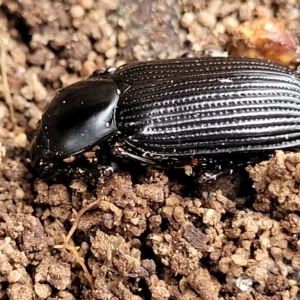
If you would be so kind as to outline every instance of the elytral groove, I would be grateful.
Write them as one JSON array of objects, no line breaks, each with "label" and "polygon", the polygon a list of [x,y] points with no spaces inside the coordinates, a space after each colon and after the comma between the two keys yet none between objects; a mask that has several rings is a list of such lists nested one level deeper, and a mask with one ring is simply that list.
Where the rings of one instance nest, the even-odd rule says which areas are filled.
[{"label": "elytral groove", "polygon": [[199,59],[194,60],[186,59],[180,59],[166,62],[152,62],[140,64],[125,65],[118,70],[118,80],[122,81],[124,76],[129,83],[134,82],[123,94],[118,102],[117,121],[119,130],[124,134],[126,142],[132,146],[142,151],[162,155],[169,155],[219,153],[287,148],[300,144],[300,79],[297,73],[279,65],[251,59]]}]

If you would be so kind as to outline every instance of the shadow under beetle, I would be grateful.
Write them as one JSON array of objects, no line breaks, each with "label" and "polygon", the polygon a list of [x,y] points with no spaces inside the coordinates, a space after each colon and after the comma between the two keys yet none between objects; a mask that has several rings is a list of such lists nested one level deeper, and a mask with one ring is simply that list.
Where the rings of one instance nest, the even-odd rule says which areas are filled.
[{"label": "shadow under beetle", "polygon": [[[226,169],[256,161],[264,154],[272,153],[276,149],[289,149],[297,147],[300,143],[300,78],[299,73],[277,64],[255,59],[239,58],[180,58],[178,59],[132,63],[123,65],[114,71],[107,71],[59,90],[43,115],[31,146],[31,164],[42,173],[50,172],[55,167],[57,162],[71,156],[78,155],[98,145],[98,162],[100,175],[109,175],[117,167],[112,163],[117,158],[137,161],[143,164],[156,166],[162,168],[185,168],[187,173],[200,175],[204,180],[214,179]],[[107,162],[101,162],[103,157]]]}]

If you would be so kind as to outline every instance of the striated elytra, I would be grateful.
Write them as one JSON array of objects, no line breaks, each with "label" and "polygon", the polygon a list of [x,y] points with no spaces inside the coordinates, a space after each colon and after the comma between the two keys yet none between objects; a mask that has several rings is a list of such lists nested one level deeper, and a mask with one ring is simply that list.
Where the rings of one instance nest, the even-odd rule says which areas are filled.
[{"label": "striated elytra", "polygon": [[276,149],[295,148],[300,144],[300,78],[299,73],[279,65],[261,60],[242,58],[181,58],[179,59],[131,63],[121,66],[113,72],[99,74],[64,88],[58,92],[44,113],[32,143],[31,152],[31,162],[35,167],[42,168],[54,159],[64,158],[81,153],[97,145],[109,147],[112,159],[116,156],[166,168],[188,165],[201,165],[205,169],[208,160],[216,164],[227,156],[244,153],[256,155],[263,152],[271,152]]}]

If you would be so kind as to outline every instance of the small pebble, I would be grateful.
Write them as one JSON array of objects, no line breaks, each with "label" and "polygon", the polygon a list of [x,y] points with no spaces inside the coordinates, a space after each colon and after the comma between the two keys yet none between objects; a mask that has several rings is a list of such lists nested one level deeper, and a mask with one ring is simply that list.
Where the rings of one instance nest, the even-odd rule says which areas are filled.
[{"label": "small pebble", "polygon": [[187,12],[182,16],[181,21],[181,25],[185,28],[189,27],[193,22],[195,19],[195,14],[191,12]]},{"label": "small pebble", "polygon": [[80,3],[84,9],[91,9],[94,5],[94,1],[92,0],[81,0]]},{"label": "small pebble", "polygon": [[70,9],[70,13],[73,19],[83,18],[82,17],[84,16],[85,12],[82,6],[78,5],[73,5]]}]

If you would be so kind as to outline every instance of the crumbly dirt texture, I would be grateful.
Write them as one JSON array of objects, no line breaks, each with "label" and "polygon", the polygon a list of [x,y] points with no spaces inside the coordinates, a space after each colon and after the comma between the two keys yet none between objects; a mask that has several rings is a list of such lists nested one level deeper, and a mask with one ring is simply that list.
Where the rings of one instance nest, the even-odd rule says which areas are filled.
[{"label": "crumbly dirt texture", "polygon": [[[210,184],[198,184],[186,175],[148,168],[134,169],[130,164],[103,182],[96,179],[92,186],[80,180],[55,182],[42,180],[29,169],[27,161],[30,140],[44,109],[51,100],[56,90],[88,76],[96,69],[119,66],[128,61],[174,58],[186,53],[223,53],[230,44],[238,51],[244,51],[250,45],[239,35],[248,34],[255,39],[252,23],[256,18],[281,23],[276,35],[285,47],[276,50],[285,61],[297,60],[297,50],[300,44],[300,0],[193,1],[123,0],[0,0],[0,143],[0,299],[69,299],[134,299],[199,299],[204,300],[231,299],[246,300],[260,299],[277,300],[300,299],[300,153],[277,151],[271,159],[247,168],[247,172],[235,172]],[[250,54],[261,55],[259,46]]]}]

